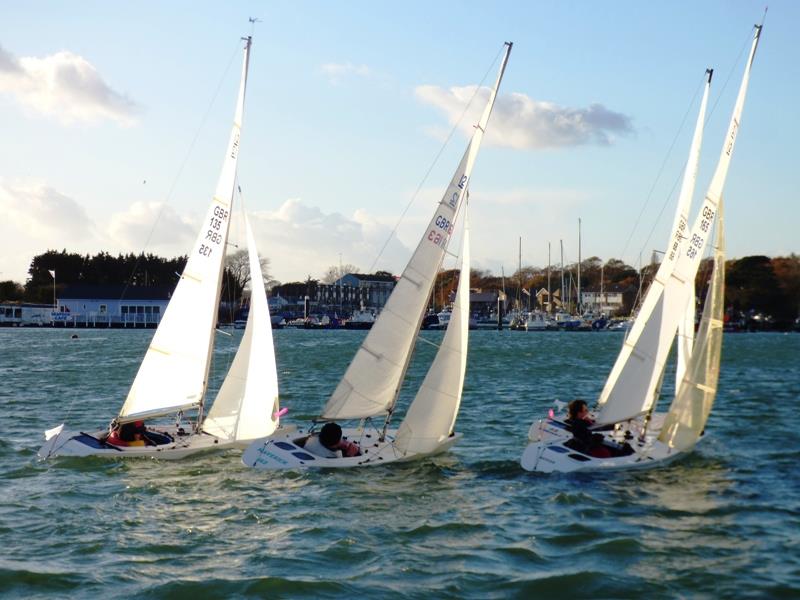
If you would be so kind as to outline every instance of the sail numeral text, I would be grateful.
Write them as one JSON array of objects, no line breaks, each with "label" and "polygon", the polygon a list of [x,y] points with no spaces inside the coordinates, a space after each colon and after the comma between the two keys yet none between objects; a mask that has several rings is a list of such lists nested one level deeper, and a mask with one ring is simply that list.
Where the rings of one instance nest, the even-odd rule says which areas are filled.
[{"label": "sail numeral text", "polygon": [[431,241],[438,246],[443,247],[443,243],[448,237],[444,234],[435,230],[431,230],[426,238]]},{"label": "sail numeral text", "polygon": [[458,185],[459,189],[464,189],[468,180],[468,176],[467,175],[463,175]]},{"label": "sail numeral text", "polygon": [[730,156],[733,148],[738,128],[739,124],[738,121],[734,118],[732,125],[728,143],[725,151],[726,155]]},{"label": "sail numeral text", "polygon": [[[702,248],[705,242],[705,237],[693,233],[687,252],[687,256],[692,259],[696,256],[698,251]],[[715,211],[708,206],[703,206],[702,215],[703,218],[700,224],[700,229],[705,233],[708,231],[715,215]]]},{"label": "sail numeral text", "polygon": [[229,218],[229,212],[225,209],[219,206],[214,206],[213,213],[209,223],[209,229],[207,230],[204,242],[199,248],[198,253],[203,256],[208,257],[212,254],[213,248],[210,244],[220,245],[223,239],[223,235],[220,231],[224,222]]},{"label": "sail numeral text", "polygon": [[449,204],[451,208],[455,209],[458,203],[459,197],[460,197],[460,193],[458,192],[454,192],[451,197],[449,201]]},{"label": "sail numeral text", "polygon": [[452,234],[453,230],[453,224],[449,220],[442,216],[437,216],[435,221],[435,225],[441,229],[445,230],[448,234]]},{"label": "sail numeral text", "polygon": [[240,137],[238,133],[238,131],[232,145],[230,157],[233,159],[236,159],[238,154],[239,145]]},{"label": "sail numeral text", "polygon": [[674,238],[673,244],[672,244],[668,258],[670,261],[674,259],[684,232],[686,228],[687,224],[684,218],[681,216]]}]

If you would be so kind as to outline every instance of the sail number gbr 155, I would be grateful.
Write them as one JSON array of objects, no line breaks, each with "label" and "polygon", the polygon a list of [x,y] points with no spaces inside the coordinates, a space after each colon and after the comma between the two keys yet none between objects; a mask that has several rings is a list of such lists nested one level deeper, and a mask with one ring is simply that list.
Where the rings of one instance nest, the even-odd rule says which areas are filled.
[{"label": "sail number gbr 155", "polygon": [[[703,248],[705,241],[705,237],[697,234],[693,234],[687,250],[687,254],[690,259],[694,259],[698,251]],[[713,221],[716,212],[707,206],[704,206],[702,213],[702,220],[700,224],[700,228],[703,233],[707,234]]]},{"label": "sail number gbr 155", "polygon": [[451,221],[444,216],[438,215],[434,222],[435,228],[429,231],[427,239],[437,245],[443,248],[446,248],[446,243],[453,231],[453,225]]},{"label": "sail number gbr 155", "polygon": [[210,257],[215,246],[219,246],[222,242],[224,234],[223,226],[229,216],[229,212],[220,206],[215,206],[209,222],[209,226],[204,239],[199,248],[198,253],[203,256]]}]

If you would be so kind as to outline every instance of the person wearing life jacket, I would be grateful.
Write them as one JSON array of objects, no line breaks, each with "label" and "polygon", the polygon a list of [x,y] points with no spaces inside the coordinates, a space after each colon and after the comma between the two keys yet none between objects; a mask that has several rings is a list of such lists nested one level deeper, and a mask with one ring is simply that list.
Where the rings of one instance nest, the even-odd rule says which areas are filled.
[{"label": "person wearing life jacket", "polygon": [[106,440],[106,443],[117,446],[130,447],[138,447],[147,445],[146,432],[147,431],[143,421],[136,421],[120,425],[118,424],[113,427]]},{"label": "person wearing life jacket", "polygon": [[315,455],[327,458],[350,457],[362,455],[359,445],[355,442],[342,438],[342,429],[337,423],[329,422],[322,427],[318,435],[311,434],[304,444],[304,448]]}]

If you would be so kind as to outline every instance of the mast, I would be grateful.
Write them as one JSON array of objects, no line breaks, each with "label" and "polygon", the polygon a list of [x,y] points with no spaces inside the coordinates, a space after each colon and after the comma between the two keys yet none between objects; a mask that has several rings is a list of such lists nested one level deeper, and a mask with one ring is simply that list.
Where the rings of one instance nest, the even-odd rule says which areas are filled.
[{"label": "mast", "polygon": [[521,301],[522,295],[522,282],[521,259],[521,241],[522,239],[520,235],[519,239],[518,260],[518,296],[517,300],[518,318],[521,317],[522,309],[522,305]]},{"label": "mast", "polygon": [[[243,116],[244,104],[249,66],[249,56],[252,43],[252,35],[241,39],[245,42],[243,63],[238,101],[234,125],[234,130],[231,135],[231,149],[228,156],[236,161],[225,166],[233,169],[233,180],[229,196],[230,200],[229,215],[232,211],[233,207],[234,189],[236,177],[236,166],[240,145],[241,125]],[[203,420],[203,416],[206,392],[208,387],[209,375],[214,344],[214,333],[216,329],[215,324],[211,331],[211,338],[208,349],[202,393],[199,404],[196,428],[199,429]],[[220,262],[215,304],[215,312],[220,303],[222,287],[222,275],[224,271],[224,259]],[[223,253],[225,253],[227,242],[223,248]],[[230,218],[226,226],[230,227]],[[219,178],[224,178],[224,172]],[[213,319],[216,323],[216,313]]]},{"label": "mast", "polygon": [[548,241],[548,257],[547,280],[548,302],[548,314],[552,314],[552,308],[551,285],[551,245]]},{"label": "mast", "polygon": [[564,272],[564,263],[563,244],[563,240],[560,240],[561,264],[561,278],[560,285],[561,299],[562,311],[564,306],[565,300],[565,292],[564,287],[565,283]]},{"label": "mast", "polygon": [[600,288],[599,307],[599,311],[602,316],[603,311],[602,308],[605,304],[604,299],[604,264],[601,264],[601,271]]},{"label": "mast", "polygon": [[580,316],[581,312],[581,306],[582,302],[581,297],[581,217],[578,220],[578,255],[577,278],[577,295],[576,304],[577,312]]}]

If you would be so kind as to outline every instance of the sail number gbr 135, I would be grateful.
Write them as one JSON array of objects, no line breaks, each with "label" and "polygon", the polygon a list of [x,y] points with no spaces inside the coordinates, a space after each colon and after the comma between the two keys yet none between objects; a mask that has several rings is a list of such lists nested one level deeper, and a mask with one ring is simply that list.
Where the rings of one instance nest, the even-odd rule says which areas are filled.
[{"label": "sail number gbr 135", "polygon": [[219,246],[222,242],[224,235],[224,225],[228,218],[230,212],[219,206],[215,206],[212,213],[209,223],[209,227],[205,237],[199,248],[198,253],[203,256],[210,257],[215,246]]}]

